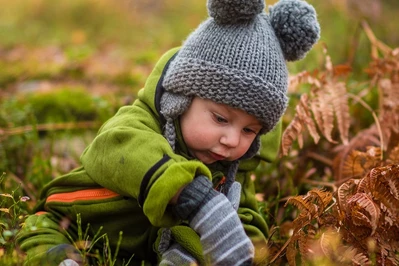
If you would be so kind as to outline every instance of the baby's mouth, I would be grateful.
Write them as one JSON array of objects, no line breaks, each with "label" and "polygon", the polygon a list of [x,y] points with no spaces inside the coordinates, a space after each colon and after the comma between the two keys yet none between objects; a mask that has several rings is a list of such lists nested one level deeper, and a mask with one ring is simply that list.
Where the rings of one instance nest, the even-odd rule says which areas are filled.
[{"label": "baby's mouth", "polygon": [[213,152],[209,151],[210,156],[217,161],[224,160],[226,157]]}]

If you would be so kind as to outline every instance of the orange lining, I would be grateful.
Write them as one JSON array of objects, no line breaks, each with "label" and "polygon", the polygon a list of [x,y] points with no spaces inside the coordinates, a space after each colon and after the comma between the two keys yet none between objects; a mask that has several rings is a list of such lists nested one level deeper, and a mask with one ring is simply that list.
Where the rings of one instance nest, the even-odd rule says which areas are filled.
[{"label": "orange lining", "polygon": [[59,193],[51,195],[47,198],[46,203],[51,202],[72,202],[80,200],[97,200],[106,199],[114,197],[121,196],[120,195],[108,189],[104,188],[99,188],[97,189],[89,189],[63,193]]},{"label": "orange lining", "polygon": [[49,213],[45,211],[38,211],[40,212],[37,212],[34,214],[38,216]]},{"label": "orange lining", "polygon": [[220,191],[222,190],[226,182],[226,178],[224,175],[216,186],[215,189],[215,190]]}]

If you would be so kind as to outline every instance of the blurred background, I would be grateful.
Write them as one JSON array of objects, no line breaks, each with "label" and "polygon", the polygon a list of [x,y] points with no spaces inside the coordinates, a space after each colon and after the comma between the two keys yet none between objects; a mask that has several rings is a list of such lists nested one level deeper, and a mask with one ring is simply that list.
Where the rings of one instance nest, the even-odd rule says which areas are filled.
[{"label": "blurred background", "polygon": [[[142,87],[154,64],[163,53],[172,47],[179,46],[186,37],[207,15],[205,1],[169,0],[72,0],[65,1],[53,0],[0,0],[0,102],[0,169],[17,181],[22,181],[23,188],[34,198],[41,186],[52,178],[77,166],[78,157],[103,122],[115,113],[121,105],[132,103],[138,90]],[[288,64],[292,73],[321,68],[324,64],[323,46],[326,46],[334,64],[349,64],[353,69],[353,79],[361,80],[364,68],[370,60],[370,42],[360,24],[362,20],[366,21],[377,38],[392,48],[399,47],[398,13],[399,9],[399,0],[308,0],[317,10],[322,31],[320,41],[303,61]],[[267,1],[269,6],[277,1]]]},{"label": "blurred background", "polygon": [[[93,89],[97,83],[112,85],[96,93],[107,93],[127,89],[126,96],[134,96],[134,92],[142,85],[151,68],[161,54],[170,48],[181,44],[184,39],[207,16],[205,1],[163,0],[72,0],[66,1],[34,0],[20,0],[10,1],[0,0],[0,70],[0,87],[2,93],[35,90],[39,87],[54,87],[57,83],[73,81],[79,83],[87,89]],[[398,22],[397,14],[399,7],[399,2],[395,0],[330,0],[320,1],[310,0],[317,11],[322,30],[320,43],[325,43],[334,63],[339,64],[349,62],[359,69],[369,56],[370,46],[359,25],[359,21],[366,19],[377,37],[390,46],[396,47],[399,43]],[[323,63],[323,57],[319,56],[321,50],[320,45],[315,47],[306,59],[289,66],[293,73],[307,69],[314,69]],[[270,5],[277,1],[271,0],[266,3]],[[91,84],[87,87],[89,80]]]},{"label": "blurred background", "polygon": [[[168,0],[70,0],[66,1],[52,0],[0,0],[0,101],[0,169],[18,180],[26,182],[25,189],[33,196],[43,184],[59,174],[76,167],[79,155],[103,122],[115,113],[121,105],[132,103],[138,90],[142,87],[154,64],[165,51],[181,44],[186,37],[208,15],[204,1]],[[394,48],[399,46],[398,14],[399,10],[399,0],[308,0],[315,7],[321,26],[321,39],[304,60],[288,64],[292,73],[317,69],[324,65],[323,47],[326,46],[334,64],[351,64],[354,77],[361,79],[364,67],[370,59],[370,42],[359,23],[363,20],[367,21],[375,35],[385,44]],[[268,1],[268,6],[277,1]]]},{"label": "blurred background", "polygon": [[[121,87],[128,86],[131,93],[142,85],[148,72],[162,53],[172,47],[180,45],[186,36],[203,20],[207,17],[205,1],[163,0],[71,0],[67,1],[33,0],[20,0],[10,1],[0,0],[1,7],[0,14],[0,85],[2,90],[15,86],[17,82],[21,90],[20,82],[37,81],[73,80],[89,81],[96,83],[108,81]],[[339,64],[353,60],[355,68],[368,60],[370,44],[359,26],[360,19],[367,20],[375,34],[387,45],[395,47],[399,44],[398,22],[397,14],[399,7],[399,2],[395,0],[326,0],[322,1],[310,0],[317,11],[322,30],[320,43],[326,43],[334,63]],[[295,72],[318,67],[323,59],[318,55],[321,50],[315,47],[306,60],[290,65],[291,71]],[[271,0],[266,3],[271,6],[276,0]],[[30,83],[30,90],[35,85]]]},{"label": "blurred background", "polygon": [[[123,105],[132,103],[155,63],[164,52],[173,47],[181,45],[186,36],[207,18],[206,1],[162,0],[0,0],[0,194],[1,198],[0,213],[2,235],[0,239],[0,258],[5,251],[14,252],[14,237],[26,214],[30,213],[37,200],[41,187],[52,179],[78,166],[79,156],[88,143],[93,139],[99,127]],[[308,0],[316,9],[321,27],[321,38],[305,59],[288,65],[292,75],[305,70],[312,71],[324,68],[325,58],[323,51],[325,46],[334,65],[346,64],[352,68],[348,82],[359,84],[368,76],[364,71],[370,62],[371,52],[370,40],[361,25],[362,21],[367,23],[378,40],[388,47],[399,48],[399,0]],[[260,169],[257,189],[275,200],[278,207],[279,198],[299,192],[294,189],[284,191],[284,184],[296,184],[284,177],[273,165],[271,169]],[[367,125],[374,120],[370,112],[355,113],[356,123]],[[373,92],[367,95],[371,107],[377,106],[377,98]],[[277,223],[278,211],[276,207],[276,213],[268,217],[269,225]],[[262,187],[268,187],[272,179],[281,181],[281,186],[275,184],[267,191]],[[13,255],[8,258],[11,266],[18,260]],[[298,100],[301,91],[291,94]],[[275,4],[275,0],[269,0],[266,5]],[[295,100],[289,109],[294,110]],[[288,114],[285,121],[291,120]]]}]

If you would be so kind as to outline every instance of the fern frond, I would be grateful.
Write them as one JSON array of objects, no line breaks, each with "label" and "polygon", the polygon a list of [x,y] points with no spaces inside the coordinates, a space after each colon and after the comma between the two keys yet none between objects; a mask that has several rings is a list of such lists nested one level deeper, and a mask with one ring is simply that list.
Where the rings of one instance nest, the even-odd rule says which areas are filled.
[{"label": "fern frond", "polygon": [[337,199],[339,207],[341,211],[342,212],[346,211],[348,198],[354,194],[356,190],[359,180],[357,180],[351,179],[341,185],[337,190]]},{"label": "fern frond", "polygon": [[381,149],[377,147],[368,146],[366,152],[356,151],[358,150],[352,150],[345,160],[343,165],[341,174],[343,178],[347,179],[348,178],[358,178],[363,176],[367,173],[373,168],[379,166],[381,163]]},{"label": "fern frond", "polygon": [[341,174],[343,179],[352,178],[358,178],[363,176],[365,172],[365,170],[362,164],[366,162],[366,158],[365,153],[355,150],[354,150],[350,152],[350,153],[344,161]]},{"label": "fern frond", "polygon": [[314,240],[315,235],[316,233],[314,229],[310,227],[310,229],[309,227],[306,234],[302,229],[299,233],[298,246],[301,257],[302,265],[306,265],[306,261],[309,259],[313,252],[313,248],[312,248]]},{"label": "fern frond", "polygon": [[299,103],[296,107],[296,113],[293,119],[287,127],[283,134],[282,139],[282,154],[286,156],[291,145],[296,138],[301,149],[303,145],[302,131],[305,126],[308,130],[315,143],[318,143],[320,136],[317,131],[317,128],[313,120],[312,115],[310,109],[308,105],[308,94],[302,94]]},{"label": "fern frond", "polygon": [[307,193],[316,201],[315,204],[320,207],[317,209],[319,210],[319,214],[321,214],[332,200],[332,195],[330,192],[323,190],[317,189],[313,189]]},{"label": "fern frond", "polygon": [[393,147],[389,154],[388,159],[387,157],[387,162],[390,163],[395,164],[393,163],[399,164],[399,145],[398,145],[394,147]]},{"label": "fern frond", "polygon": [[310,223],[312,219],[311,215],[309,213],[305,214],[304,213],[300,213],[297,217],[297,218],[294,219],[292,223],[293,227],[294,234],[295,234],[303,229],[302,228],[309,224],[311,224]]},{"label": "fern frond", "polygon": [[354,262],[352,261],[353,257],[357,254],[357,251],[355,247],[342,245],[338,247],[335,252],[337,259],[338,263],[344,263],[344,265],[349,265],[350,262]]},{"label": "fern frond", "polygon": [[314,94],[312,103],[311,104],[311,108],[316,120],[318,126],[323,135],[329,142],[336,143],[332,138],[332,132],[334,125],[334,110],[332,104],[333,99],[331,94],[326,90],[322,89],[318,89],[313,91],[313,95]]},{"label": "fern frond", "polygon": [[379,83],[379,87],[382,92],[382,102],[380,105],[380,120],[384,127],[382,127],[382,133],[384,140],[384,150],[387,150],[392,143],[397,143],[397,139],[396,142],[392,138],[393,134],[399,134],[399,82],[394,83],[389,79],[382,79]]},{"label": "fern frond", "polygon": [[337,116],[338,130],[341,139],[344,144],[348,144],[348,135],[350,122],[347,89],[344,82],[341,82],[337,79],[347,74],[352,70],[348,65],[336,66],[333,65],[325,46],[324,50],[325,54],[325,71],[321,72],[303,72],[291,77],[290,80],[289,91],[295,91],[299,85],[306,83],[311,85],[311,90],[309,94],[302,94],[300,101],[296,108],[296,112],[293,119],[283,134],[282,145],[282,155],[286,156],[294,140],[298,139],[299,146],[302,147],[302,131],[306,126],[315,143],[319,143],[320,135],[317,128],[327,140],[332,143],[337,143],[332,136],[334,125],[334,117]]},{"label": "fern frond", "polygon": [[352,138],[348,145],[342,145],[339,153],[335,157],[333,162],[333,166],[334,178],[337,185],[339,185],[347,180],[352,177],[346,176],[351,174],[351,171],[344,172],[344,167],[349,167],[344,165],[347,164],[351,167],[351,159],[347,162],[348,158],[353,151],[362,149],[368,146],[380,146],[379,134],[376,126],[375,125],[365,130],[360,131],[354,138]]},{"label": "fern frond", "polygon": [[377,200],[383,203],[387,208],[391,210],[395,218],[399,213],[399,165],[392,164],[372,169],[366,177],[369,181],[370,185],[370,192],[373,197]]},{"label": "fern frond", "polygon": [[316,144],[317,144],[320,138],[320,136],[317,131],[316,124],[315,125],[313,118],[312,120],[312,116],[308,103],[308,95],[306,94],[302,94],[300,99],[300,103],[298,104],[296,108],[297,114],[301,120],[306,126],[311,136]]},{"label": "fern frond", "polygon": [[357,193],[348,199],[348,210],[345,211],[351,216],[353,224],[357,226],[366,226],[372,229],[371,235],[373,235],[377,227],[380,216],[380,210],[373,201],[371,197],[364,193]]},{"label": "fern frond", "polygon": [[320,248],[324,256],[329,257],[335,257],[335,251],[342,245],[341,240],[340,234],[336,231],[328,230],[325,232],[323,232],[319,240]]},{"label": "fern frond", "polygon": [[296,266],[296,257],[297,253],[298,253],[294,242],[291,242],[287,247],[286,253],[286,257],[289,265],[292,266]]},{"label": "fern frond", "polygon": [[340,133],[341,140],[344,145],[348,144],[348,138],[350,123],[350,118],[348,101],[347,90],[345,83],[341,82],[337,82],[331,87],[329,91],[332,97],[332,104],[337,120],[338,129]]},{"label": "fern frond", "polygon": [[305,214],[310,213],[312,213],[314,209],[314,205],[305,197],[301,196],[293,196],[295,197],[290,197],[287,201],[285,205],[286,206],[289,204],[291,204],[298,208],[300,212]]},{"label": "fern frond", "polygon": [[363,179],[360,179],[358,184],[356,192],[359,193],[369,193],[370,190],[368,181],[370,181],[366,178],[361,178]]},{"label": "fern frond", "polygon": [[302,122],[298,116],[295,116],[287,127],[284,131],[282,136],[281,145],[282,155],[284,156],[288,155],[288,152],[291,147],[294,140],[298,139],[299,146],[302,147],[303,145],[303,139],[301,134],[303,129],[303,125]]},{"label": "fern frond", "polygon": [[355,254],[353,258],[352,259],[353,264],[356,265],[363,266],[363,265],[367,266],[368,265],[372,265],[371,261],[369,260],[368,256],[360,252],[356,254]]},{"label": "fern frond", "polygon": [[399,221],[399,217],[397,216],[399,213],[399,201],[389,192],[389,188],[385,188],[381,185],[379,185],[376,190],[372,192],[373,195],[375,199],[379,201],[386,206],[395,220]]},{"label": "fern frond", "polygon": [[367,181],[368,182],[370,191],[376,190],[375,189],[376,183],[378,183],[378,179],[380,175],[381,169],[379,168],[374,168],[370,170],[370,171],[365,178]]},{"label": "fern frond", "polygon": [[380,113],[379,120],[385,125],[382,129],[384,140],[384,150],[390,147],[390,143],[397,143],[391,141],[392,133],[398,134],[399,130],[399,82],[398,78],[399,62],[398,48],[393,50],[383,45],[383,43],[376,39],[367,23],[363,21],[363,26],[373,45],[372,47],[374,51],[380,50],[384,56],[381,56],[375,52],[373,57],[373,61],[371,62],[366,70],[374,81],[378,86],[380,93],[380,100],[379,107]]}]

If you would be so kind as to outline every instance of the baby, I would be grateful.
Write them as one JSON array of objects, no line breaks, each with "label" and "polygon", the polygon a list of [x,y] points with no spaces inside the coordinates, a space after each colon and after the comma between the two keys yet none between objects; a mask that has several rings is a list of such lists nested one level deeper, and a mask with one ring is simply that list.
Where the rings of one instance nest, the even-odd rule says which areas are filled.
[{"label": "baby", "polygon": [[[104,243],[113,251],[118,250],[116,265],[130,260],[130,265],[250,265],[259,261],[254,243],[266,245],[266,224],[258,211],[254,185],[250,175],[262,159],[272,158],[276,154],[280,136],[279,120],[286,110],[288,74],[286,62],[303,58],[319,37],[320,31],[314,8],[302,0],[281,0],[266,12],[263,0],[208,0],[207,5],[210,16],[187,38],[182,46],[168,51],[157,64],[133,105],[122,107],[117,114],[102,126],[93,142],[86,148],[81,157],[81,167],[55,179],[43,188],[41,199],[34,214],[28,218],[18,238],[21,249],[27,252],[26,265],[81,265],[96,262],[91,256],[83,256],[75,243],[79,240],[78,215],[82,226],[90,225],[88,232],[92,238],[99,230],[107,236],[92,244],[92,250],[102,250]],[[122,231],[122,240],[118,239]]]}]

